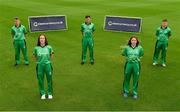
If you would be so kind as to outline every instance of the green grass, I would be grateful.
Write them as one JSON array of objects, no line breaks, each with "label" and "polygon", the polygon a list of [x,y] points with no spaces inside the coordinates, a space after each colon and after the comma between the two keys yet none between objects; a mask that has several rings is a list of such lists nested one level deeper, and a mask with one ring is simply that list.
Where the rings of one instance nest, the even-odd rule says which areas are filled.
[{"label": "green grass", "polygon": [[[16,0],[0,0],[0,67],[0,110],[180,110],[180,59],[179,61],[180,51],[178,48],[180,41],[179,35],[180,35],[180,0],[96,0]],[[21,18],[23,24],[28,28],[28,16],[51,15],[67,15],[68,25],[68,31],[45,32],[48,38],[50,45],[54,48],[55,54],[53,61],[54,73],[53,77],[54,91],[54,99],[50,101],[48,100],[40,101],[35,69],[36,65],[32,53],[37,41],[37,36],[41,33],[28,33],[27,38],[28,55],[29,57],[30,63],[29,67],[25,66],[22,64],[17,67],[13,67],[14,61],[14,52],[10,30],[13,24],[13,17],[17,16]],[[122,89],[123,75],[123,68],[125,61],[121,54],[120,46],[126,44],[131,34],[128,33],[103,32],[104,15],[134,16],[143,18],[142,32],[138,36],[142,43],[145,54],[142,60],[142,69],[139,84],[139,100],[133,100],[130,96],[128,99],[124,99],[120,94]],[[157,27],[160,25],[163,18],[167,18],[173,33],[171,40],[170,38],[167,59],[167,68],[163,68],[159,66],[155,67],[152,66],[152,57],[154,48],[155,40],[154,34]],[[84,21],[84,17],[87,13],[92,16],[92,20],[96,26],[95,39],[94,37],[95,45],[95,65],[87,64],[83,66],[80,65],[81,57],[81,41],[80,24]]]}]

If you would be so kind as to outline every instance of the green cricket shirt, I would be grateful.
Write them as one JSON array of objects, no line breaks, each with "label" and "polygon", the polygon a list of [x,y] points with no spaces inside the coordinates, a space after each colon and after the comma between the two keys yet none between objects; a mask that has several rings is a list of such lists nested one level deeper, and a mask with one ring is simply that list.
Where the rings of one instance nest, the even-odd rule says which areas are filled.
[{"label": "green cricket shirt", "polygon": [[137,47],[133,48],[128,45],[129,46],[125,47],[122,53],[122,55],[126,57],[128,63],[129,62],[139,62],[140,60],[140,56],[141,58],[144,54],[144,52],[142,46],[138,45]]},{"label": "green cricket shirt", "polygon": [[81,30],[83,33],[83,37],[92,37],[93,35],[93,33],[95,30],[94,24],[92,23],[88,24],[84,23],[81,25]]},{"label": "green cricket shirt", "polygon": [[32,53],[36,56],[37,60],[37,63],[40,64],[47,64],[51,63],[51,56],[54,52],[51,46],[47,45],[42,47],[41,46],[37,46],[34,48],[34,52]]},{"label": "green cricket shirt", "polygon": [[171,35],[171,29],[168,27],[167,26],[164,30],[162,27],[159,27],[156,32],[157,40],[161,42],[168,42],[169,38]]},{"label": "green cricket shirt", "polygon": [[27,31],[26,30],[25,26],[21,25],[18,27],[16,27],[15,25],[11,28],[11,32],[14,37],[13,36],[14,40],[24,40],[25,39],[25,35]]}]

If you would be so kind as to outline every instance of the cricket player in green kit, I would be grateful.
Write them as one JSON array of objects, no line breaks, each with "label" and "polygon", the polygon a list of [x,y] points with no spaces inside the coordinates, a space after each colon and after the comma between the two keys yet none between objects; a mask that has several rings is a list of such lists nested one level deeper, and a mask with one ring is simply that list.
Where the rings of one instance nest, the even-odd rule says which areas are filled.
[{"label": "cricket player in green kit", "polygon": [[22,25],[19,19],[19,18],[16,17],[15,20],[15,24],[11,29],[11,33],[14,40],[13,45],[14,43],[15,53],[15,62],[16,60],[15,65],[16,66],[20,64],[20,50],[21,50],[24,57],[24,63],[25,65],[29,65],[27,53],[26,41],[25,40],[25,35],[27,32],[25,26]]},{"label": "cricket player in green kit", "polygon": [[93,33],[95,30],[94,24],[91,22],[91,17],[89,16],[85,16],[85,24],[84,22],[81,26],[82,37],[83,35],[82,44],[82,60],[81,64],[84,65],[82,64],[86,63],[86,58],[87,48],[89,47],[90,58],[90,62],[92,66],[94,63],[93,51],[94,45],[93,37]]},{"label": "cricket player in green kit", "polygon": [[53,56],[54,52],[52,48],[48,43],[47,39],[45,35],[41,34],[38,38],[37,46],[34,49],[34,53],[33,53],[37,61],[37,65],[36,69],[38,82],[41,98],[42,99],[46,99],[46,93],[44,87],[44,76],[46,73],[46,77],[48,86],[48,99],[52,99],[53,97],[52,93],[53,95],[52,79],[52,74],[53,70],[52,69],[51,60]]},{"label": "cricket player in green kit", "polygon": [[153,60],[153,64],[154,66],[158,64],[158,59],[160,51],[161,51],[161,65],[164,67],[166,67],[166,54],[168,46],[168,41],[171,35],[171,30],[168,26],[168,22],[167,19],[164,19],[162,22],[162,23],[161,27],[158,28],[156,32],[157,41],[156,42],[154,54]]},{"label": "cricket player in green kit", "polygon": [[136,99],[138,98],[137,87],[138,89],[138,83],[140,72],[141,67],[140,66],[140,59],[143,55],[144,54],[143,49],[139,44],[139,42],[136,36],[132,36],[129,41],[127,46],[123,49],[122,55],[126,57],[126,63],[124,69],[124,74],[123,91],[123,95],[124,97],[128,97],[129,93],[129,87],[131,76],[133,76],[133,90],[132,95],[133,93],[133,98]]}]

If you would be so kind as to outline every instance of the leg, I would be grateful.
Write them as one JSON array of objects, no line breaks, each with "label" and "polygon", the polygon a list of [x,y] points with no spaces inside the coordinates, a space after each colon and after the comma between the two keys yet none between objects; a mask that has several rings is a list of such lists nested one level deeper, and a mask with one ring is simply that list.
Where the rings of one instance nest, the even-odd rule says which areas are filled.
[{"label": "leg", "polygon": [[162,45],[162,49],[161,58],[161,64],[166,64],[166,56],[168,44],[166,43]]},{"label": "leg", "polygon": [[157,64],[160,51],[160,45],[158,41],[157,40],[155,47],[154,55],[153,59],[153,63],[156,64]]},{"label": "leg", "polygon": [[16,64],[20,64],[20,48],[19,41],[16,41],[15,39],[14,43],[15,53],[15,58]]},{"label": "leg", "polygon": [[137,95],[138,82],[139,78],[140,70],[140,63],[135,63],[133,66],[133,95]]},{"label": "leg", "polygon": [[123,88],[123,92],[128,94],[129,92],[129,85],[131,76],[132,68],[132,64],[130,63],[126,63],[124,69],[124,77]]},{"label": "leg", "polygon": [[87,48],[87,39],[85,38],[83,38],[82,43],[82,62],[86,63],[84,62],[86,62],[86,58]]},{"label": "leg", "polygon": [[39,64],[38,64],[36,68],[37,74],[38,83],[39,87],[40,95],[45,95],[44,82],[44,66]]},{"label": "leg", "polygon": [[89,42],[89,46],[90,58],[90,62],[93,63],[94,63],[94,59],[93,52],[94,44],[93,39],[90,39]]},{"label": "leg", "polygon": [[24,57],[24,62],[25,64],[29,64],[28,59],[27,52],[26,41],[25,40],[21,40],[23,41],[19,41],[21,42],[20,45],[22,53]]},{"label": "leg", "polygon": [[51,64],[46,64],[45,67],[46,65],[45,69],[47,81],[48,87],[48,95],[52,95],[53,93],[52,80],[52,68]]}]

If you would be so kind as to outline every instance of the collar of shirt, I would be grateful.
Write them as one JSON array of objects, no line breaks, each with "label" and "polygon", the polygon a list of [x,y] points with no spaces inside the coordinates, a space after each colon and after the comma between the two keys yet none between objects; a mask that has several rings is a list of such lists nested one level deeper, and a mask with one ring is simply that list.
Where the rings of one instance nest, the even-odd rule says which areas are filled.
[{"label": "collar of shirt", "polygon": [[21,26],[21,25],[20,23],[19,27],[18,27],[15,25],[16,28],[22,27]]},{"label": "collar of shirt", "polygon": [[86,25],[90,25],[92,23],[87,24],[87,22],[85,22]]},{"label": "collar of shirt", "polygon": [[163,28],[161,25],[161,29],[167,29],[167,27]]}]

